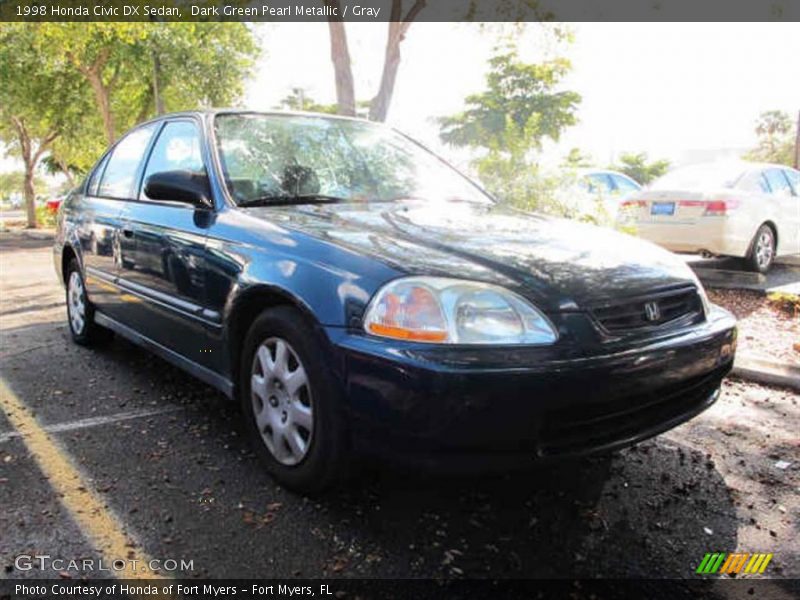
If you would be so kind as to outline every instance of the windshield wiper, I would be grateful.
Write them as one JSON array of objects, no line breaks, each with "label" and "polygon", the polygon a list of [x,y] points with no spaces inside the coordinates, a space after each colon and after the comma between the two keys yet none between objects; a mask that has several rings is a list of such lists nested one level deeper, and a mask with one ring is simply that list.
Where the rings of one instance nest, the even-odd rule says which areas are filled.
[{"label": "windshield wiper", "polygon": [[340,197],[318,194],[309,194],[305,195],[277,195],[260,197],[243,201],[237,203],[237,207],[272,206],[279,206],[309,204],[321,204],[347,202],[348,199]]}]

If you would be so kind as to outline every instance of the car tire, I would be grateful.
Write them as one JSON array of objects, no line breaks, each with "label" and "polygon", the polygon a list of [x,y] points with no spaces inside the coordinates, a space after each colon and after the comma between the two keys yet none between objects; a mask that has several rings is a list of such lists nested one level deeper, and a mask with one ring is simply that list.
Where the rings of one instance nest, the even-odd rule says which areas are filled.
[{"label": "car tire", "polygon": [[275,480],[288,489],[305,494],[316,494],[343,480],[349,452],[349,442],[342,414],[341,395],[320,351],[320,335],[298,310],[290,307],[282,306],[265,310],[254,322],[245,338],[240,369],[240,398],[246,430],[256,453]]},{"label": "car tire", "polygon": [[776,247],[775,235],[770,225],[762,224],[757,231],[751,243],[749,252],[746,258],[746,264],[749,270],[762,273],[768,272],[772,265],[775,257]]},{"label": "car tire", "polygon": [[77,259],[73,258],[68,265],[65,279],[67,315],[68,326],[72,340],[78,344],[88,346],[106,342],[113,338],[113,332],[98,325],[95,321],[95,307],[89,302],[86,292],[84,280]]}]

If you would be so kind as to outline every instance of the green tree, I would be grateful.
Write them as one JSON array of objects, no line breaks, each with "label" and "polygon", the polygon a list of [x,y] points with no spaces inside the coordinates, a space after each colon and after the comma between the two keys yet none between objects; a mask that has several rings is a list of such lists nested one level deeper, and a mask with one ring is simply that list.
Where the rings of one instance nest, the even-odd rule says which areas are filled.
[{"label": "green tree", "polygon": [[439,119],[441,139],[450,145],[478,150],[479,156],[472,162],[486,188],[499,197],[530,208],[530,198],[540,196],[543,183],[539,178],[538,169],[531,156],[534,151],[540,150],[545,139],[557,141],[564,129],[576,122],[575,112],[581,99],[577,92],[558,90],[560,82],[570,67],[568,60],[558,59],[538,64],[521,63],[514,50],[492,57],[484,91],[467,97],[465,110],[456,115]]},{"label": "green tree", "polygon": [[37,168],[56,140],[73,125],[76,114],[74,107],[84,106],[85,94],[80,77],[62,63],[49,61],[39,46],[35,45],[35,28],[26,23],[1,23],[0,28],[0,140],[6,144],[8,153],[21,159],[24,166],[22,189],[25,200],[28,227],[35,228],[37,224],[35,205]]},{"label": "green tree", "polygon": [[135,75],[141,69],[132,58],[136,44],[142,42],[146,36],[147,23],[96,22],[92,23],[41,23],[35,29],[35,45],[48,63],[79,74],[84,77],[93,92],[98,113],[102,121],[107,144],[112,144],[116,139],[118,115],[130,114],[132,106],[143,92]]},{"label": "green tree", "polygon": [[562,131],[576,122],[575,112],[581,99],[580,95],[571,91],[555,91],[561,80],[571,67],[566,59],[558,59],[538,64],[522,63],[513,51],[490,58],[490,70],[486,79],[487,89],[466,99],[466,109],[459,114],[439,120],[442,140],[454,146],[486,149],[491,153],[497,153],[523,162],[530,151],[540,149],[544,139],[558,140]]},{"label": "green tree", "polygon": [[[11,171],[9,172],[0,173],[0,200],[5,200],[14,194],[22,191],[24,186],[26,175],[24,171]],[[44,185],[43,179],[38,175],[34,175],[34,186],[38,188]]]},{"label": "green tree", "polygon": [[643,152],[639,153],[625,153],[621,154],[617,163],[609,166],[610,169],[624,173],[642,185],[646,185],[664,174],[669,170],[670,164],[668,160],[660,160],[648,161],[647,153]]},{"label": "green tree", "polygon": [[252,30],[245,23],[152,23],[97,22],[93,23],[43,23],[38,25],[36,43],[54,64],[66,64],[82,75],[92,90],[107,144],[114,143],[117,133],[150,116],[164,112],[205,106],[229,104],[237,99],[243,90],[243,82],[259,52]]},{"label": "green tree", "polygon": [[794,124],[788,114],[782,111],[773,110],[761,113],[756,123],[755,132],[758,137],[758,146],[745,154],[745,158],[756,161],[783,164],[793,167],[795,148],[794,149],[796,132]]},{"label": "green tree", "polygon": [[590,154],[584,153],[578,148],[572,148],[564,158],[562,162],[563,167],[573,169],[593,167],[594,162]]},{"label": "green tree", "polygon": [[303,88],[296,87],[292,89],[290,94],[281,99],[276,108],[288,110],[336,114],[338,110],[337,104],[321,104],[315,101]]},{"label": "green tree", "polygon": [[260,53],[260,47],[251,26],[245,23],[232,22],[174,23],[155,23],[147,30],[142,61],[146,72],[148,96],[143,107],[149,115],[194,108],[198,106],[225,106],[237,103],[244,91],[244,84]]}]

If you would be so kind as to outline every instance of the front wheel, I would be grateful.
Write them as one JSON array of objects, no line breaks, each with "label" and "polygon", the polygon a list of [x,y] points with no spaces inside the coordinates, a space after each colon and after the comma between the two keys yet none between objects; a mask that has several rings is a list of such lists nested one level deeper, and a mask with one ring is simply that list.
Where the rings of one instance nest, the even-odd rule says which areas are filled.
[{"label": "front wheel", "polygon": [[768,272],[771,267],[775,257],[776,249],[775,236],[771,227],[765,224],[760,226],[751,244],[750,251],[746,259],[747,265],[750,270],[757,272],[764,273]]},{"label": "front wheel", "polygon": [[113,337],[112,332],[96,324],[94,320],[94,308],[88,299],[83,278],[77,260],[73,258],[69,264],[66,276],[66,299],[68,323],[72,340],[81,345],[90,345],[106,341]]},{"label": "front wheel", "polygon": [[339,395],[319,349],[319,334],[308,324],[299,312],[289,307],[276,307],[263,312],[252,325],[245,341],[242,357],[240,379],[241,400],[246,427],[254,449],[273,477],[287,488],[303,493],[315,493],[324,490],[343,477],[347,442]]}]

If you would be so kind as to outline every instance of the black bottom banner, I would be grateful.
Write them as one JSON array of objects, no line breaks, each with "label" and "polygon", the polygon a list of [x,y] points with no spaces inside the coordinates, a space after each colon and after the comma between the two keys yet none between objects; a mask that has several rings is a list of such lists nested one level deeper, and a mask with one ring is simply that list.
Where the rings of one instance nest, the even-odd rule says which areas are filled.
[{"label": "black bottom banner", "polygon": [[225,600],[231,599],[246,600],[316,598],[322,600],[394,600],[529,599],[612,600],[628,598],[676,600],[680,599],[717,598],[789,599],[800,597],[800,580],[776,579],[637,580],[517,580],[347,579],[201,580],[156,579],[152,580],[34,580],[0,580],[0,600],[27,600],[44,599],[63,600],[96,598],[106,600],[150,599]]}]

